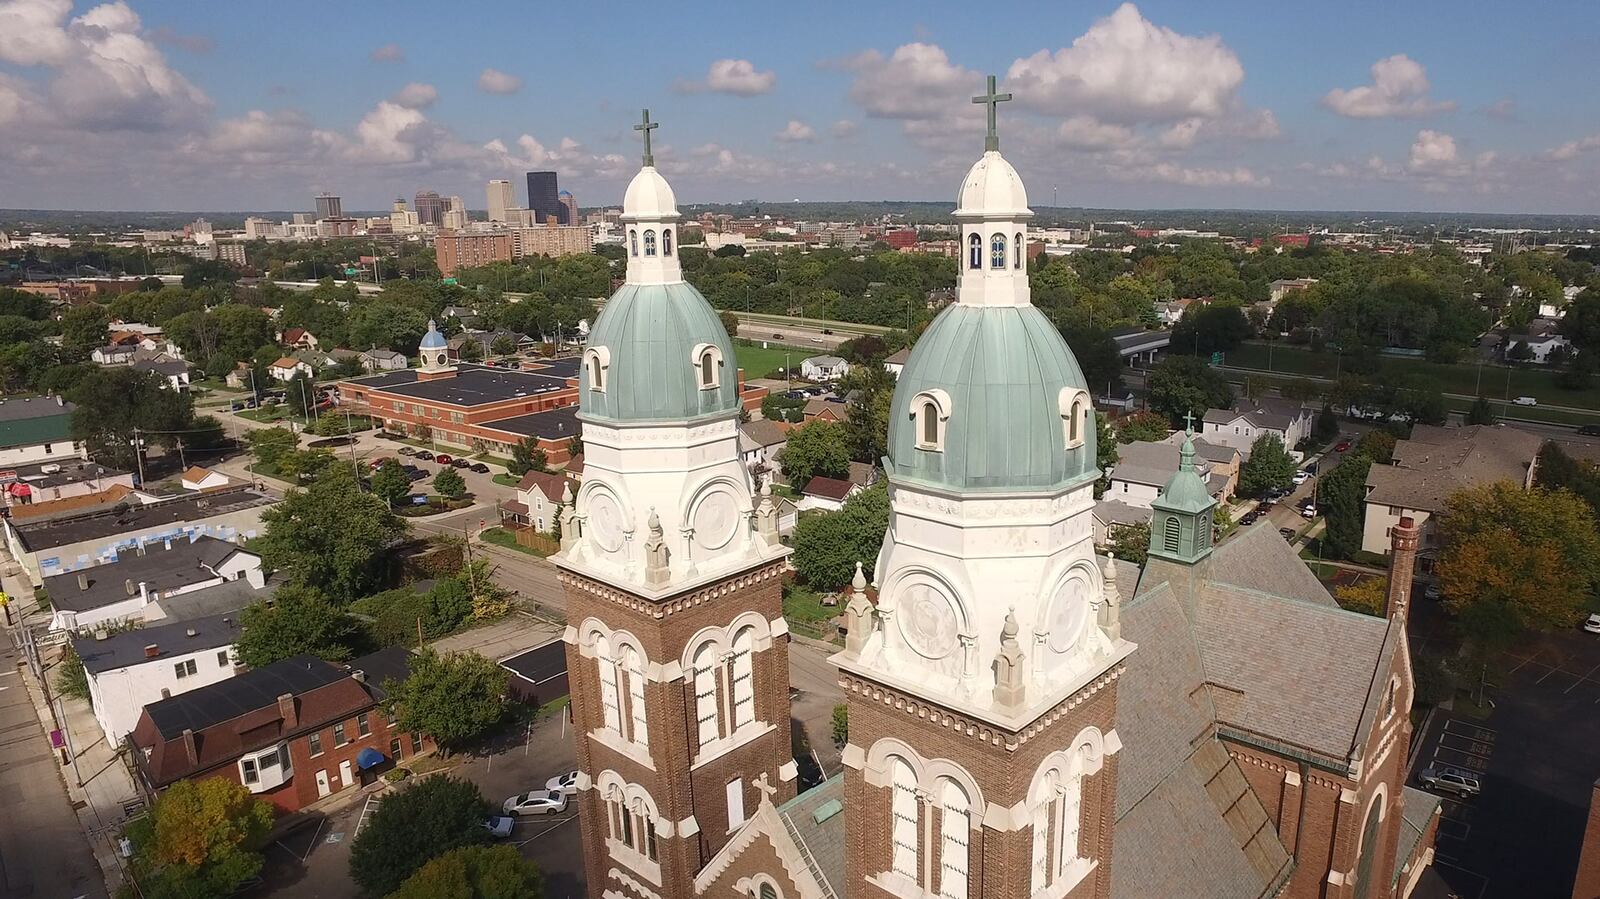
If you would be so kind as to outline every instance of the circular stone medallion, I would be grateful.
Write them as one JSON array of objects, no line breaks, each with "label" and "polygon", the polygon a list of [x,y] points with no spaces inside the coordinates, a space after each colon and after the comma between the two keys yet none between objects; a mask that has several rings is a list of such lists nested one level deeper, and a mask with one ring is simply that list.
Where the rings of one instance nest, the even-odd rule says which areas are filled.
[{"label": "circular stone medallion", "polygon": [[698,503],[693,514],[694,540],[702,549],[717,550],[727,545],[734,537],[741,517],[737,502],[731,493],[719,490],[708,494]]},{"label": "circular stone medallion", "polygon": [[1089,608],[1089,584],[1081,574],[1074,573],[1059,586],[1053,598],[1049,625],[1050,629],[1049,642],[1051,650],[1060,653],[1070,651],[1079,641],[1088,616]]},{"label": "circular stone medallion", "polygon": [[906,588],[896,614],[901,632],[908,645],[919,654],[929,659],[941,659],[953,652],[958,644],[958,616],[954,602],[938,588],[928,584],[918,583]]},{"label": "circular stone medallion", "polygon": [[614,553],[621,549],[623,541],[623,515],[615,498],[608,492],[596,492],[590,496],[587,503],[587,514],[590,534],[596,545],[608,553]]}]

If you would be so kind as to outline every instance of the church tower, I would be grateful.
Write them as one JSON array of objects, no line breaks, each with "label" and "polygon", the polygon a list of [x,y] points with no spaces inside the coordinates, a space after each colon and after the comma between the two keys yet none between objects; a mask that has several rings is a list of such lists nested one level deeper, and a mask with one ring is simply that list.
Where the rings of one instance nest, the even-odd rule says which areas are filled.
[{"label": "church tower", "polygon": [[683,279],[676,253],[678,213],[672,188],[652,164],[649,111],[644,113],[645,163],[626,190],[622,220],[627,234],[627,281],[611,296],[590,332],[581,367],[580,410],[586,465],[582,487],[562,515],[562,547],[555,557],[568,605],[567,651],[579,770],[578,808],[590,896],[694,896],[696,873],[758,806],[764,791],[780,802],[795,795],[788,696],[787,629],[781,611],[781,579],[788,550],[778,543],[776,510],[769,492],[756,496],[738,451],[739,387],[732,343],[706,299]]},{"label": "church tower", "polygon": [[1116,684],[1133,645],[1120,638],[1114,567],[1097,564],[1090,536],[1097,454],[1095,419],[1086,380],[1062,337],[1029,299],[1025,225],[1032,215],[1021,178],[999,151],[994,105],[1007,99],[988,82],[989,131],[985,151],[963,180],[956,211],[963,249],[957,302],[936,318],[913,349],[895,390],[885,463],[891,502],[890,526],[874,571],[880,598],[875,609],[860,596],[848,607],[848,647],[835,656],[849,705],[849,743],[844,751],[848,894],[854,899],[894,897],[1104,897],[1109,895],[1117,752]]}]

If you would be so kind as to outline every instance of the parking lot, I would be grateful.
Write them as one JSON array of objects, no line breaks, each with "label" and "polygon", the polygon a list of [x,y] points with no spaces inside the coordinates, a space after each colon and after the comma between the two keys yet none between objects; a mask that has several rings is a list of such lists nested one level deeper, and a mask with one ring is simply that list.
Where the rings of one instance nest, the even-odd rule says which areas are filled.
[{"label": "parking lot", "polygon": [[1435,862],[1439,874],[1461,899],[1501,897],[1564,897],[1571,894],[1593,784],[1600,775],[1600,755],[1593,750],[1600,738],[1600,638],[1579,632],[1525,635],[1518,648],[1504,656],[1499,684],[1491,681],[1485,693],[1494,705],[1485,718],[1440,712],[1429,725],[1413,765],[1414,774],[1433,764],[1451,767],[1475,774],[1482,785],[1482,794],[1472,799],[1444,799]]}]

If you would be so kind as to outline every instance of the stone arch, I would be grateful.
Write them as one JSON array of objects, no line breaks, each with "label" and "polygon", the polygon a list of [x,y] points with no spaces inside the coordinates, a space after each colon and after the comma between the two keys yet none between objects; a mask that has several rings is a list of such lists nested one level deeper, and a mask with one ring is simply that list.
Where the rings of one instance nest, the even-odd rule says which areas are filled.
[{"label": "stone arch", "polygon": [[[684,490],[682,521],[694,528],[694,549],[715,552],[734,542],[745,523],[743,516],[748,507],[749,487],[729,475],[718,475]],[[708,500],[721,507],[713,509],[704,508]],[[724,515],[731,519],[725,522],[720,521]],[[707,514],[706,520],[701,519],[702,512]],[[719,521],[713,523],[712,512]]]},{"label": "stone arch", "polygon": [[[1069,563],[1058,573],[1043,582],[1049,586],[1041,595],[1048,598],[1039,608],[1037,620],[1033,624],[1035,635],[1049,635],[1051,644],[1057,643],[1055,632],[1064,621],[1058,613],[1067,596],[1066,589],[1072,580],[1081,579],[1085,585],[1085,607],[1082,611],[1085,619],[1074,629],[1073,640],[1074,645],[1088,626],[1095,624],[1089,614],[1097,597],[1103,589],[1101,572],[1090,560],[1078,559]],[[1064,652],[1067,648],[1052,646],[1055,651]]]}]

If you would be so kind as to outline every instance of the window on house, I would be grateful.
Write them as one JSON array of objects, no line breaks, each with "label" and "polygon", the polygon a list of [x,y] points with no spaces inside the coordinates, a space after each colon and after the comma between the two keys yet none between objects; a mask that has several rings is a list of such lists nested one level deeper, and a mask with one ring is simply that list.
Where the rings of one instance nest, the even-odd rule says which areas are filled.
[{"label": "window on house", "polygon": [[390,755],[392,760],[400,760],[402,756],[402,746],[400,738],[395,737],[390,740]]},{"label": "window on house", "polygon": [[734,778],[727,783],[725,788],[728,813],[729,831],[733,830],[743,824],[745,820],[743,787],[741,778]]},{"label": "window on house", "polygon": [[364,712],[359,714],[357,719],[359,736],[368,736],[371,732],[369,714]]},{"label": "window on house", "polygon": [[[226,668],[231,666],[231,662],[228,650],[223,650],[218,652],[217,659],[219,667]],[[242,572],[234,578],[237,579],[242,576]]]},{"label": "window on house", "polygon": [[705,388],[711,388],[716,386],[716,361],[714,353],[708,349],[701,354],[699,365],[700,371],[700,387]]},{"label": "window on house", "polygon": [[914,771],[904,759],[893,757],[889,760],[891,788],[891,871],[920,884],[919,843],[919,817],[920,805],[917,795],[917,785]]},{"label": "window on house", "polygon": [[409,736],[410,745],[412,753],[414,754],[422,751],[423,742],[421,733],[414,731]]},{"label": "window on house", "polygon": [[174,664],[176,678],[181,679],[197,674],[197,666],[195,660],[191,659]]},{"label": "window on house", "polygon": [[763,882],[760,885],[757,892],[757,899],[778,899],[778,895],[776,889],[772,884]]},{"label": "window on house", "polygon": [[973,233],[970,237],[969,244],[969,268],[974,270],[981,269],[982,265],[982,239],[977,233]]},{"label": "window on house", "polygon": [[643,243],[644,247],[644,255],[647,257],[655,257],[657,254],[656,233],[652,230],[645,230]]},{"label": "window on house", "polygon": [[996,234],[991,237],[990,247],[991,251],[990,265],[992,269],[1002,269],[1006,267],[1007,261],[1006,237],[1000,234]]},{"label": "window on house", "polygon": [[243,781],[246,785],[259,783],[259,775],[255,760],[249,758],[241,759],[241,768]]},{"label": "window on house", "polygon": [[315,732],[309,735],[309,744],[310,756],[315,757],[321,755],[323,751],[322,741],[320,733]]},{"label": "window on house", "polygon": [[280,761],[279,752],[275,750],[257,757],[259,766],[262,770],[278,767]]},{"label": "window on house", "polygon": [[939,418],[937,405],[930,400],[922,404],[920,415],[921,421],[921,438],[924,448],[939,449]]},{"label": "window on house", "polygon": [[342,747],[348,743],[345,726],[343,721],[334,725],[333,730],[334,741],[336,747]]}]

